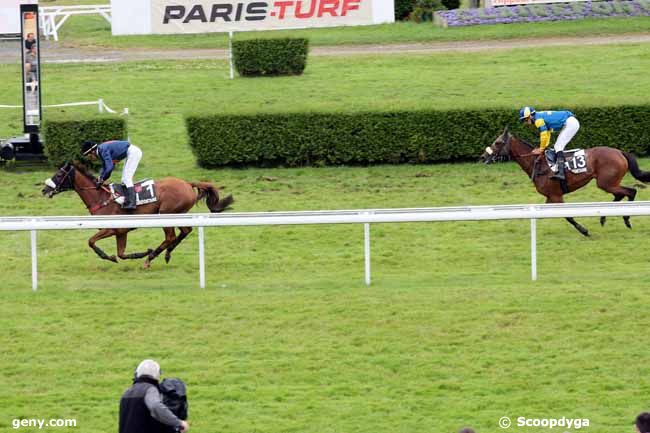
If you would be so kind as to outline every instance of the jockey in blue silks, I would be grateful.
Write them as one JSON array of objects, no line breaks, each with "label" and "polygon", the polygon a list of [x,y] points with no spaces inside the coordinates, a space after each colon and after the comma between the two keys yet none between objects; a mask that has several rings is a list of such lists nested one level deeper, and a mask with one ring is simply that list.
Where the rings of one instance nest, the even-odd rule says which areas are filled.
[{"label": "jockey in blue silks", "polygon": [[565,161],[564,150],[567,145],[579,130],[580,126],[579,122],[571,111],[544,111],[536,112],[534,108],[530,107],[523,107],[519,113],[519,119],[530,125],[534,124],[540,133],[540,149],[543,151],[549,146],[552,132],[559,130],[560,132],[556,141],[553,147],[556,153],[558,172],[550,178],[557,180],[565,180]]},{"label": "jockey in blue silks", "polygon": [[100,188],[104,181],[110,177],[116,163],[122,160],[126,160],[122,172],[122,182],[126,189],[124,209],[136,209],[136,202],[133,178],[139,162],[142,156],[142,151],[136,146],[127,141],[115,140],[98,144],[92,141],[86,141],[83,143],[82,150],[83,155],[87,156],[92,160],[100,159],[102,163],[102,169],[97,182],[97,187]]}]

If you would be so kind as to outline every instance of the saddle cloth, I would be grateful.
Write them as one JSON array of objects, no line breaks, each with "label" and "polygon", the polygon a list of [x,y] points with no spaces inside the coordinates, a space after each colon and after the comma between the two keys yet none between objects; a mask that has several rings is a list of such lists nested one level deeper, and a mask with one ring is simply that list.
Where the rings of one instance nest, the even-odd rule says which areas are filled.
[{"label": "saddle cloth", "polygon": [[[565,159],[565,169],[575,174],[583,173],[587,171],[587,158],[584,149],[573,149],[564,151]],[[557,173],[558,168],[557,168],[555,152],[545,152],[547,162],[551,170],[555,173]]]},{"label": "saddle cloth", "polygon": [[[134,184],[134,188],[136,195],[136,204],[137,206],[158,201],[157,192],[153,178],[145,180],[141,181]],[[111,183],[109,187],[112,194],[117,204],[124,205],[126,189],[121,183]]]}]

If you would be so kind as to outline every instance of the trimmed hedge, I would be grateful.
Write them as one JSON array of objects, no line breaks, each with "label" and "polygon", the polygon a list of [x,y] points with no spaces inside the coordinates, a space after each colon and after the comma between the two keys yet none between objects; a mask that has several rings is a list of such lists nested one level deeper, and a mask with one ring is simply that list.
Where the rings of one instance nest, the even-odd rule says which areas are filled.
[{"label": "trimmed hedge", "polygon": [[309,44],[307,39],[297,38],[285,38],[281,39],[258,39],[238,41],[233,42],[233,55],[235,68],[241,76],[286,75],[298,75],[302,74],[306,66]]},{"label": "trimmed hedge", "polygon": [[[279,166],[402,163],[423,163],[476,160],[483,151],[502,131],[507,124],[516,135],[538,144],[538,134],[536,130],[519,122],[517,109],[495,108],[477,110],[352,113],[345,114],[325,113],[189,116],[186,120],[190,145],[201,167],[238,166]],[[574,147],[611,146],[642,155],[650,154],[650,129],[638,120],[650,116],[650,105],[572,109],[583,126],[570,144]]]},{"label": "trimmed hedge", "polygon": [[82,157],[80,152],[83,141],[90,140],[100,142],[118,139],[127,139],[127,123],[124,117],[111,117],[103,116],[99,118],[89,118],[78,120],[70,120],[66,119],[54,120],[44,122],[43,130],[45,147],[44,151],[50,163],[60,165],[68,161]]},{"label": "trimmed hedge", "polygon": [[394,6],[395,14],[395,20],[403,20],[408,19],[415,6],[415,0],[395,0]]}]

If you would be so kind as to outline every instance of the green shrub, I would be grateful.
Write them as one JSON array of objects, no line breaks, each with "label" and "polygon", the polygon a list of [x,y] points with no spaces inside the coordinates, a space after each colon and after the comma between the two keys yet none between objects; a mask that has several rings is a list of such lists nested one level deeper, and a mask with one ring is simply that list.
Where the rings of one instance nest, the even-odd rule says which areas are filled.
[{"label": "green shrub", "polygon": [[446,9],[450,10],[454,9],[458,9],[460,6],[460,0],[442,0],[442,4]]},{"label": "green shrub", "polygon": [[[507,124],[513,133],[533,143],[538,143],[538,131],[519,123],[517,109],[491,108],[480,110],[433,111],[352,113],[315,113],[191,116],[186,121],[190,143],[199,165],[206,167],[235,166],[278,166],[402,163],[423,163],[476,160],[487,146],[491,144]],[[637,120],[650,115],[650,106],[622,106],[624,107],[581,108],[574,110],[583,127],[571,143],[572,147],[612,146],[646,156],[650,151],[650,130]]]},{"label": "green shrub", "polygon": [[45,121],[43,129],[45,153],[50,163],[56,165],[60,165],[68,161],[79,158],[81,145],[86,139],[100,142],[118,139],[127,139],[127,124],[124,117],[110,116],[104,115],[100,117],[94,117],[78,120],[63,118]]},{"label": "green shrub", "polygon": [[301,75],[305,69],[308,52],[308,39],[285,38],[283,39],[256,39],[233,42],[233,55],[235,67],[240,75],[245,76],[276,75]]},{"label": "green shrub", "polygon": [[403,20],[408,19],[415,5],[415,0],[396,0],[394,5],[395,9],[395,20]]},{"label": "green shrub", "polygon": [[433,21],[434,17],[434,12],[440,10],[444,10],[446,9],[441,0],[417,0],[414,8],[410,15],[409,20],[416,22],[428,22]]}]

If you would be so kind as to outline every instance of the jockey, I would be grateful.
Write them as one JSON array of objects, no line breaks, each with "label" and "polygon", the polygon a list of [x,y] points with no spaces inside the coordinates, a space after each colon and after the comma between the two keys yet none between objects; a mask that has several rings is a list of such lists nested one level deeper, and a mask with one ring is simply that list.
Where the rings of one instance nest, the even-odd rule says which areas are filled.
[{"label": "jockey", "polygon": [[100,159],[102,163],[102,169],[97,181],[97,187],[100,188],[104,181],[109,178],[116,162],[126,159],[122,173],[121,180],[127,190],[123,209],[136,209],[136,202],[133,178],[139,162],[142,156],[142,151],[136,146],[126,141],[113,140],[99,144],[92,141],[84,141],[82,148],[82,153],[93,161]]},{"label": "jockey", "polygon": [[534,108],[530,107],[524,107],[519,112],[519,119],[530,125],[534,124],[539,129],[540,135],[540,148],[543,152],[549,145],[552,131],[561,130],[553,147],[556,153],[558,172],[550,178],[557,180],[565,180],[565,161],[564,150],[567,145],[579,130],[580,124],[571,111],[544,111],[536,112]]}]

